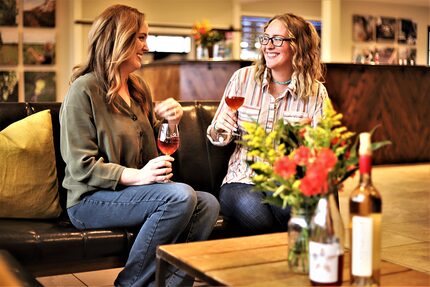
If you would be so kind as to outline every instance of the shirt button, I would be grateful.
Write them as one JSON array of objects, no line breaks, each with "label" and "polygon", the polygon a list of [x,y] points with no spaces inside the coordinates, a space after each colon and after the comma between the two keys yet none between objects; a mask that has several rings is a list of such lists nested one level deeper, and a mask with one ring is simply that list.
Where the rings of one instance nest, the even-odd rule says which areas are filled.
[{"label": "shirt button", "polygon": [[143,130],[142,132],[141,130],[139,134],[140,136],[141,138],[144,134]]},{"label": "shirt button", "polygon": [[137,119],[137,116],[136,115],[132,115],[131,119],[134,121],[138,120]]}]

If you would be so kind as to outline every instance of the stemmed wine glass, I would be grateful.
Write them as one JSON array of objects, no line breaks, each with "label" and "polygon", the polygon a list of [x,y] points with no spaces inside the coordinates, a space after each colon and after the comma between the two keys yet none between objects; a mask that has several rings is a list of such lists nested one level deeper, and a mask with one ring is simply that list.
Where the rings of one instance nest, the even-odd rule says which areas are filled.
[{"label": "stemmed wine glass", "polygon": [[[159,129],[159,131],[157,139],[157,145],[160,151],[165,155],[170,155],[174,153],[179,147],[180,143],[180,140],[178,126],[177,124],[171,124],[166,121],[163,121]],[[165,182],[170,182],[170,180],[165,180]]]},{"label": "stemmed wine glass", "polygon": [[[243,105],[244,101],[244,96],[242,92],[239,92],[239,90],[236,86],[235,92],[234,94],[230,94],[225,97],[225,101],[226,103],[232,110],[236,111]],[[232,135],[237,136],[239,136],[239,133],[235,132],[232,132]]]},{"label": "stemmed wine glass", "polygon": [[180,140],[178,126],[177,124],[171,124],[166,121],[163,121],[159,129],[159,131],[157,141],[157,145],[159,149],[162,153],[166,155],[170,155],[174,153],[179,147],[180,144]]}]

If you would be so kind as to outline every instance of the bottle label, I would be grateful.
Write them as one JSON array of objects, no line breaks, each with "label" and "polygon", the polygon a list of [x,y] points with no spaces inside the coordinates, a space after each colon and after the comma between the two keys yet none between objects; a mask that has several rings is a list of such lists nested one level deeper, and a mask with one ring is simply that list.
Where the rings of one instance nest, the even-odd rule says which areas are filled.
[{"label": "bottle label", "polygon": [[330,283],[338,281],[338,257],[340,254],[340,247],[338,243],[326,244],[310,241],[309,244],[309,277],[311,281],[322,283]]},{"label": "bottle label", "polygon": [[352,221],[352,248],[351,252],[352,256],[352,275],[357,276],[372,276],[372,257],[373,221],[371,217],[353,216]]}]

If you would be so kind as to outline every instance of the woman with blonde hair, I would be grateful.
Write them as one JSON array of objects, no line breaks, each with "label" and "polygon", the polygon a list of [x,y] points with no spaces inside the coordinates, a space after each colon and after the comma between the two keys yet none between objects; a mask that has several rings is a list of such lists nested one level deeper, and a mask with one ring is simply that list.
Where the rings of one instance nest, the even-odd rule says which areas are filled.
[{"label": "woman with blonde hair", "polygon": [[[214,145],[224,146],[236,138],[231,135],[236,131],[240,136],[244,132],[243,127],[244,122],[257,122],[268,131],[272,130],[277,121],[310,123],[315,126],[322,115],[324,98],[328,97],[326,89],[322,83],[323,77],[323,66],[320,60],[319,37],[313,25],[301,17],[288,13],[272,17],[264,27],[264,33],[258,38],[261,45],[258,59],[254,65],[237,70],[233,75],[227,85],[221,102],[211,124],[207,130],[207,136]],[[247,151],[242,145],[238,144],[230,159],[227,173],[223,181],[220,192],[221,213],[231,222],[243,231],[254,234],[287,230],[287,225],[290,215],[290,208],[282,209],[278,207],[262,203],[264,192],[252,192],[253,187],[252,180],[253,173],[247,162]],[[236,112],[229,108],[223,99],[227,97],[239,94],[244,97],[244,103]]]},{"label": "woman with blonde hair", "polygon": [[[149,89],[143,80],[132,73],[141,67],[142,55],[147,52],[148,25],[143,14],[136,9],[122,5],[115,5],[108,8],[94,21],[89,36],[89,51],[87,61],[74,69],[71,85],[60,110],[61,135],[61,153],[66,165],[63,186],[68,190],[67,211],[73,225],[80,230],[102,228],[125,227],[137,228],[137,233],[125,266],[115,281],[115,286],[145,286],[154,284],[156,266],[155,255],[157,245],[208,239],[218,215],[219,205],[215,197],[208,193],[196,191],[186,184],[171,182],[173,157],[169,156],[158,156],[155,136],[160,122],[157,118],[163,118],[172,124],[178,124],[183,114],[181,106],[173,99],[166,100],[154,107]],[[192,285],[193,279],[176,270],[172,270],[172,274],[166,282],[172,285]]]}]

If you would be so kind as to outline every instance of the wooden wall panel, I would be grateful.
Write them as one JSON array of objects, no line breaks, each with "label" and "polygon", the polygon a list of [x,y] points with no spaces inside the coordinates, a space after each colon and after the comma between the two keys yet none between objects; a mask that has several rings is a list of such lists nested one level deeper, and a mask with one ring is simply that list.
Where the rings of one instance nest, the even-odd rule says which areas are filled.
[{"label": "wooden wall panel", "polygon": [[[336,109],[344,115],[344,124],[352,131],[358,132],[369,131],[377,125],[381,125],[374,134],[373,140],[390,139],[393,144],[376,152],[374,156],[376,164],[430,162],[430,68],[421,66],[377,66],[349,64],[327,64],[327,72],[325,85]],[[251,61],[184,61],[182,62],[155,62],[144,66],[139,72],[149,83],[153,91],[155,101],[172,97],[178,100],[220,100],[225,87],[233,72],[243,66],[250,65]]]},{"label": "wooden wall panel", "polygon": [[336,109],[344,114],[344,123],[350,130],[358,132],[369,131],[377,125],[381,125],[376,131],[373,137],[374,141],[384,139],[392,140],[392,145],[381,149],[374,154],[375,163],[399,163],[426,162],[430,161],[430,69],[426,67],[408,66],[374,66],[360,65],[328,64],[327,69],[326,82],[325,84]]},{"label": "wooden wall panel", "polygon": [[156,100],[163,100],[171,97],[178,100],[181,98],[180,79],[180,65],[153,65],[145,67],[137,71],[136,73],[146,80],[151,89],[153,98]]},{"label": "wooden wall panel", "polygon": [[212,62],[208,62],[202,65],[197,63],[189,65],[183,65],[181,68],[181,76],[180,80],[181,92],[181,99],[186,100],[214,100],[212,99],[221,100],[225,88],[230,78],[236,70],[240,68],[239,63]]}]

